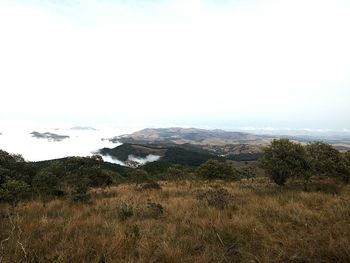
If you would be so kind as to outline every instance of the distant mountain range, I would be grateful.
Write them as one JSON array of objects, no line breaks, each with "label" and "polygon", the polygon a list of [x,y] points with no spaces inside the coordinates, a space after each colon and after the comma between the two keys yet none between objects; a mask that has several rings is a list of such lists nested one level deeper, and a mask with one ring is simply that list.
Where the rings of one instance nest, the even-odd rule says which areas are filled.
[{"label": "distant mountain range", "polygon": [[148,144],[162,144],[166,143],[181,144],[188,144],[214,146],[234,145],[241,144],[261,146],[266,146],[274,139],[286,138],[303,143],[314,141],[322,141],[333,145],[340,150],[350,149],[350,133],[328,133],[302,134],[292,135],[294,134],[257,134],[245,132],[226,131],[217,129],[213,130],[209,130],[193,128],[176,128],[165,128],[151,129],[149,128],[138,131],[131,134],[118,136],[110,139],[113,142],[129,143]]},{"label": "distant mountain range", "polygon": [[126,135],[117,136],[108,140],[117,143],[123,143],[123,145],[113,148],[107,148],[101,149],[99,153],[123,161],[127,161],[130,156],[136,156],[144,158],[150,155],[155,155],[160,156],[162,160],[166,160],[174,163],[189,164],[193,164],[197,165],[210,158],[222,158],[241,161],[245,161],[256,160],[261,157],[263,150],[273,139],[286,138],[303,143],[314,141],[323,141],[331,144],[339,150],[343,151],[350,150],[350,138],[342,136],[316,137],[309,135],[269,135],[240,132],[226,131],[217,129],[213,130],[209,130],[192,128],[164,128],[154,129],[148,128]]},{"label": "distant mountain range", "polygon": [[153,143],[151,144],[161,143],[188,144],[211,145],[217,145],[238,144],[242,143],[251,144],[266,144],[270,141],[265,136],[257,135],[251,133],[237,132],[226,131],[217,129],[215,130],[209,130],[193,128],[165,128],[153,129],[147,128],[128,135],[117,136],[110,140],[114,142],[146,144]]},{"label": "distant mountain range", "polygon": [[210,159],[226,159],[247,161],[252,160],[257,160],[261,155],[263,147],[267,145],[271,139],[265,136],[241,132],[235,132],[220,130],[210,130],[191,128],[169,128],[151,129],[147,128],[128,135],[117,136],[109,140],[115,143],[119,142],[123,144],[114,148],[104,148],[99,151],[100,154],[114,158],[124,162],[130,159],[130,156],[136,156],[141,158],[145,158],[150,155],[154,155],[159,156],[162,160],[170,163],[196,166]]}]

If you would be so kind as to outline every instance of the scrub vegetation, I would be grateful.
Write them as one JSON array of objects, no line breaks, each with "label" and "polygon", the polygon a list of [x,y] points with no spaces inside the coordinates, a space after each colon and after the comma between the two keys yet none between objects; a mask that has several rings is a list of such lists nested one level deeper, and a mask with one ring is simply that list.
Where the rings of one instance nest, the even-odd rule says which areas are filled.
[{"label": "scrub vegetation", "polygon": [[236,162],[228,160],[210,160],[198,166],[184,166],[180,164],[170,164],[162,160],[136,168],[123,168],[104,163],[99,156],[67,158],[46,163],[26,163],[21,156],[0,151],[0,262],[350,262],[350,157],[349,153],[341,153],[324,143],[312,143],[304,146],[285,139],[274,141],[265,150],[262,159],[256,162]]}]

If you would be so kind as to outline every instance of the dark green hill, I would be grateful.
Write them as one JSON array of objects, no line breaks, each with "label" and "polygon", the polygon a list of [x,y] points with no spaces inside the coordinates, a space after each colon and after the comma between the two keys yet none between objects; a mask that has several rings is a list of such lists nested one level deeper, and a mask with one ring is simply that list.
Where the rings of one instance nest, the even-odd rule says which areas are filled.
[{"label": "dark green hill", "polygon": [[168,163],[177,164],[191,166],[198,166],[207,161],[210,159],[223,159],[219,157],[208,153],[202,152],[195,149],[191,150],[185,147],[179,146],[174,146],[168,148],[163,159],[164,160],[170,162]]},{"label": "dark green hill", "polygon": [[131,144],[127,143],[111,149],[109,148],[104,148],[99,151],[99,154],[103,155],[107,155],[112,157],[121,161],[127,161],[130,154],[137,157],[145,158],[149,155],[156,155],[161,157],[161,160],[165,161],[171,164],[178,164],[190,166],[198,166],[203,163],[210,159],[223,159],[197,146],[192,145],[188,144],[179,145],[171,144],[159,144],[161,145],[149,144],[145,145],[139,144]]},{"label": "dark green hill", "polygon": [[114,148],[105,148],[101,149],[98,153],[105,156],[107,155],[117,159],[124,162],[128,160],[129,155],[133,155],[139,157],[144,158],[150,155],[164,156],[167,149],[167,148],[163,146],[150,145],[132,144],[126,143],[121,145]]}]

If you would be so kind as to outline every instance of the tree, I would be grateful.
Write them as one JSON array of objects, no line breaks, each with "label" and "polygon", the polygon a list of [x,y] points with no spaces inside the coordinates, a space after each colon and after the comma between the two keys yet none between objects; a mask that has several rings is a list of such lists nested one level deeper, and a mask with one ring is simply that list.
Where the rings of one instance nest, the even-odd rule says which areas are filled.
[{"label": "tree", "polygon": [[0,186],[10,179],[11,173],[11,171],[9,169],[3,168],[0,165]]},{"label": "tree", "polygon": [[6,170],[7,177],[19,181],[23,181],[27,184],[30,184],[32,179],[36,173],[36,169],[34,165],[29,163],[26,163],[21,155],[17,154],[10,154],[5,151],[1,150],[0,151],[0,168],[2,171],[0,174],[2,173],[1,177],[3,176],[3,172]]},{"label": "tree", "polygon": [[176,165],[172,166],[167,169],[167,174],[169,178],[169,179],[174,180],[180,180],[184,178],[185,178],[185,172],[180,166]]},{"label": "tree", "polygon": [[310,143],[306,146],[306,151],[308,156],[308,160],[310,164],[311,171],[316,175],[332,175],[337,172],[338,169],[341,162],[341,156],[340,152],[333,148],[331,145],[320,142],[316,142]]},{"label": "tree", "polygon": [[148,182],[152,181],[149,175],[145,170],[138,168],[133,170],[132,170],[129,175],[129,177],[132,182],[136,182],[136,184],[145,183],[143,182]]},{"label": "tree", "polygon": [[350,162],[349,153],[342,153],[337,150],[330,145],[320,142],[315,142],[313,143],[309,143],[306,147],[306,149],[312,173],[316,175],[328,176],[333,177],[339,177],[345,181],[350,181]]},{"label": "tree", "polygon": [[166,173],[168,169],[171,165],[169,162],[162,160],[158,160],[160,161],[150,162],[146,163],[142,168],[150,174],[153,174],[151,175]]},{"label": "tree", "polygon": [[232,179],[237,179],[237,176],[231,165],[225,162],[220,161],[211,159],[200,165],[197,171],[197,172],[202,178],[211,180],[216,179],[225,179],[223,180]]},{"label": "tree", "polygon": [[58,191],[58,187],[59,181],[56,175],[51,172],[50,170],[44,169],[42,171],[38,172],[34,178],[32,184],[35,191],[35,192],[43,197],[47,197],[55,195]]},{"label": "tree", "polygon": [[0,189],[0,201],[12,202],[13,204],[17,204],[18,201],[22,199],[26,198],[30,196],[30,186],[24,182],[22,181],[13,180],[9,180],[5,183],[4,183]]},{"label": "tree", "polygon": [[307,158],[306,152],[304,148],[301,144],[295,143],[287,139],[281,139],[279,140],[273,140],[269,147],[266,148],[262,159],[262,165],[270,177],[276,184],[280,185],[284,185],[289,177],[302,177],[308,180],[310,175],[309,170],[309,164]]},{"label": "tree", "polygon": [[342,160],[342,177],[343,181],[348,182],[346,183],[350,182],[350,151],[346,151],[348,152],[343,153]]},{"label": "tree", "polygon": [[30,185],[33,177],[36,171],[35,167],[31,164],[26,163],[21,155],[12,155],[4,151],[0,150],[0,201],[12,202],[12,203],[16,204],[19,200],[30,196],[31,189]]},{"label": "tree", "polygon": [[104,187],[102,188],[109,186],[113,183],[113,173],[107,172],[109,171],[102,170],[91,177],[91,186],[94,187]]}]

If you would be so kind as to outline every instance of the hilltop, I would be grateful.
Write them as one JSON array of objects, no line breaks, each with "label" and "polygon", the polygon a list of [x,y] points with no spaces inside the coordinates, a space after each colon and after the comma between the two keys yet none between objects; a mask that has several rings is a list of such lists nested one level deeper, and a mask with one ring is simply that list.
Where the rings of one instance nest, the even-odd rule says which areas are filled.
[{"label": "hilltop", "polygon": [[110,156],[121,161],[127,161],[130,156],[145,158],[149,155],[155,155],[167,161],[173,163],[197,166],[210,159],[227,159],[245,161],[252,160],[256,160],[261,156],[263,148],[271,139],[265,136],[256,135],[249,133],[226,131],[218,129],[213,130],[209,130],[193,128],[181,128],[176,127],[172,128],[163,128],[155,129],[147,128],[127,135],[115,136],[109,140],[115,143],[123,143],[123,145],[112,148],[106,148],[100,149],[99,153],[105,156]]},{"label": "hilltop", "polygon": [[147,128],[128,135],[117,136],[111,139],[111,141],[117,141],[125,143],[153,143],[151,144],[160,143],[189,144],[212,145],[221,145],[243,143],[261,143],[265,144],[269,141],[263,136],[258,136],[250,133],[226,131],[218,129],[211,130],[192,128],[182,128],[175,127],[171,128],[156,128],[158,129]]},{"label": "hilltop", "polygon": [[277,134],[269,134],[268,131],[264,134],[256,134],[251,132],[229,131],[218,129],[211,130],[194,128],[189,128],[172,127],[168,128],[148,128],[132,133],[113,137],[109,140],[113,142],[136,144],[169,144],[182,145],[184,144],[197,145],[215,154],[228,156],[229,155],[258,153],[262,152],[263,147],[267,146],[273,139],[278,139],[285,138],[302,143],[321,141],[333,145],[337,150],[344,151],[350,150],[350,135],[347,133],[311,133],[308,131],[299,131],[299,133],[286,133],[286,131],[281,131]]}]

